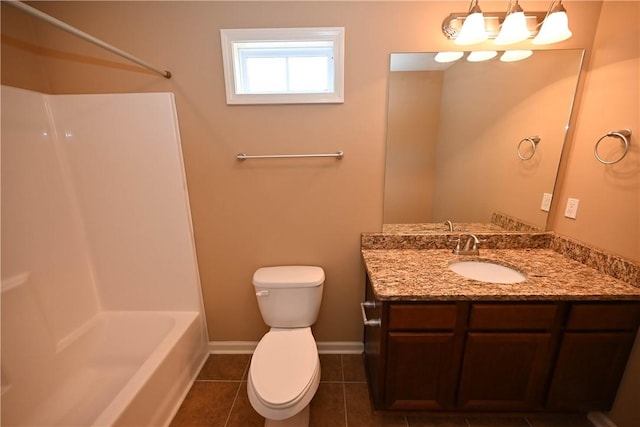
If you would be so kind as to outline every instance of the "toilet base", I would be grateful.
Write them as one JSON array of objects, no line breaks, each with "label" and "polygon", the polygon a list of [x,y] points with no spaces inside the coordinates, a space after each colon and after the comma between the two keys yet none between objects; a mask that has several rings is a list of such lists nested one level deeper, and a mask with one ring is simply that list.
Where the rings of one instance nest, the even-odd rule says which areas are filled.
[{"label": "toilet base", "polygon": [[302,410],[295,415],[289,418],[282,420],[275,420],[265,419],[265,427],[309,427],[309,405],[306,405]]}]

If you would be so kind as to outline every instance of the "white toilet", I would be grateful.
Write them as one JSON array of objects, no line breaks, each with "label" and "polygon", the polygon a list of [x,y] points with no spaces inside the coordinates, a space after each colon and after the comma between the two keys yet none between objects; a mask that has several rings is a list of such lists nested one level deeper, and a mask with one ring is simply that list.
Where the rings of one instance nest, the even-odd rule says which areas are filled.
[{"label": "white toilet", "polygon": [[307,427],[309,423],[309,403],[317,390],[320,379],[320,365],[316,343],[310,328],[316,321],[320,306],[325,275],[322,268],[314,266],[279,266],[259,268],[254,274],[253,281],[261,313],[265,323],[271,327],[270,331],[260,340],[253,354],[249,370],[247,388],[249,400],[254,409],[265,418],[265,426]]}]

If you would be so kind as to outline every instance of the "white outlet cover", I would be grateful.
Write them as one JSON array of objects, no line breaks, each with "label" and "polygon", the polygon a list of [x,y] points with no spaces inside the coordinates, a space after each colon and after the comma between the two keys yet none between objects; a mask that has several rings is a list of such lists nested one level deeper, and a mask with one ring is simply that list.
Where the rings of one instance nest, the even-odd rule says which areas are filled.
[{"label": "white outlet cover", "polygon": [[543,196],[541,206],[541,210],[547,212],[549,212],[552,199],[552,194],[548,193],[543,193]]},{"label": "white outlet cover", "polygon": [[576,217],[579,204],[579,199],[568,198],[565,213],[565,217],[572,218],[570,219],[575,219]]}]

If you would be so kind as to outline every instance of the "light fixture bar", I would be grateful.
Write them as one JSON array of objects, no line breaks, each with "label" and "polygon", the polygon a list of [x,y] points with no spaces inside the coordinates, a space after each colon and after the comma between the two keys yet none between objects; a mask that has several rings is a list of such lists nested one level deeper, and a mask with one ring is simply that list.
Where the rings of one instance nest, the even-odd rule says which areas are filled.
[{"label": "light fixture bar", "polygon": [[[466,13],[452,13],[444,19],[442,26],[442,32],[449,39],[454,40],[458,37],[464,21],[468,14]],[[506,12],[484,12],[485,29],[489,39],[495,39],[498,35],[500,31],[500,27],[506,16]],[[539,29],[538,24],[542,22],[546,16],[546,12],[525,12],[527,28],[531,34],[530,39],[537,35]]]}]

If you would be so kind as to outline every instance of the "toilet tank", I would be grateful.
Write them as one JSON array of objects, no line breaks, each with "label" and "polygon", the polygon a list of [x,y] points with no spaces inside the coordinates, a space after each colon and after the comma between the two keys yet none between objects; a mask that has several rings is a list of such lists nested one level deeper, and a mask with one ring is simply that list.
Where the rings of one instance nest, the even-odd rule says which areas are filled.
[{"label": "toilet tank", "polygon": [[320,306],[325,275],[322,267],[312,266],[277,266],[260,268],[253,274],[253,283],[262,317],[266,324],[271,327],[286,328],[308,327],[314,324],[317,319]]}]

